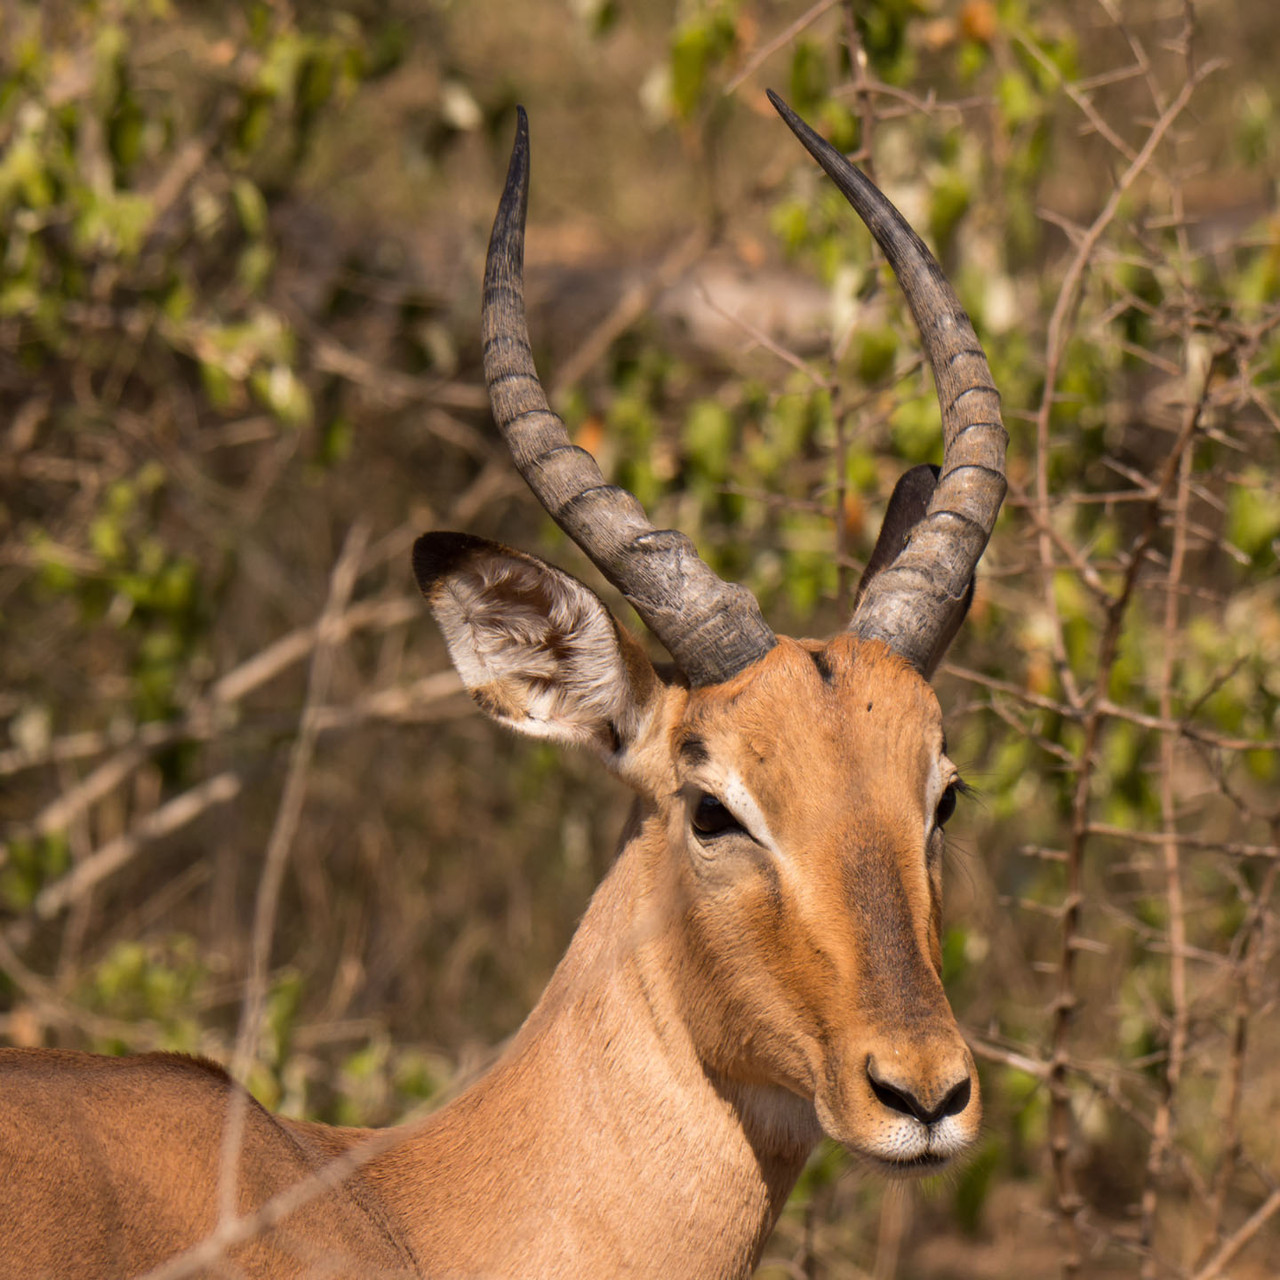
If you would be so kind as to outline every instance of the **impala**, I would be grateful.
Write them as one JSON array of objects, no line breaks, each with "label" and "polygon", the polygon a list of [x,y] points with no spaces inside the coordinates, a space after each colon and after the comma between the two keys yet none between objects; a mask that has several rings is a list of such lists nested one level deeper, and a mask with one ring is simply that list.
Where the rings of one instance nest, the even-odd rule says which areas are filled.
[{"label": "impala", "polygon": [[[532,492],[640,614],[674,659],[676,675],[662,676],[589,588],[536,557],[461,533],[428,533],[414,546],[413,569],[467,690],[487,714],[521,732],[590,749],[638,794],[619,852],[540,1001],[493,1070],[428,1120],[386,1132],[340,1129],[277,1118],[250,1101],[217,1065],[173,1054],[114,1059],[65,1052],[8,1050],[0,1055],[0,1270],[4,1275],[76,1277],[171,1274],[487,1277],[741,1277],[749,1275],[810,1151],[824,1133],[890,1176],[937,1170],[972,1146],[981,1117],[977,1076],[939,981],[941,833],[962,783],[945,752],[939,707],[927,682],[967,608],[974,572],[1003,498],[1005,436],[987,363],[969,322],[929,251],[870,182],[775,98],[774,105],[872,230],[907,295],[935,376],[944,424],[944,466],[910,471],[897,488],[847,630],[824,644],[774,636],[747,590],[719,581],[680,532],[655,530],[634,498],[608,483],[549,408],[531,361],[521,278],[530,153],[523,110],[487,257],[483,323],[485,372],[495,418]],[[219,1164],[224,1121],[233,1104],[243,1112],[239,1154]]]}]

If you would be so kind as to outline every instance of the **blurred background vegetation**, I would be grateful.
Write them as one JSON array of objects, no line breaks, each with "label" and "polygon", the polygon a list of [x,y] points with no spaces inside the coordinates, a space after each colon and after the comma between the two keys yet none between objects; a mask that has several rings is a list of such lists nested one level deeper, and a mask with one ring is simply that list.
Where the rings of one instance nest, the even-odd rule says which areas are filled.
[{"label": "blurred background vegetation", "polygon": [[955,756],[979,794],[952,822],[945,952],[947,989],[980,1059],[988,1117],[979,1155],[949,1179],[893,1190],[822,1149],[766,1252],[763,1277],[1272,1276],[1280,1272],[1280,1100],[1276,880],[1280,857],[1280,219],[1276,8],[1259,0],[535,0],[403,0],[201,4],[164,0],[9,0],[0,10],[0,1031],[10,1044],[197,1051],[230,1063],[248,980],[262,1017],[239,1062],[258,1097],[290,1114],[380,1125],[454,1091],[489,1063],[540,993],[613,849],[628,799],[586,762],[499,734],[461,695],[407,571],[414,536],[455,526],[529,548],[597,581],[519,485],[489,419],[478,367],[478,278],[519,100],[531,111],[534,157],[528,279],[539,364],[576,437],[664,523],[687,530],[717,568],[752,585],[778,628],[821,635],[839,627],[895,476],[941,453],[937,411],[909,319],[868,238],[766,105],[769,84],[866,166],[937,249],[987,345],[1011,430],[1011,496],[984,564],[973,615],[938,682]]}]

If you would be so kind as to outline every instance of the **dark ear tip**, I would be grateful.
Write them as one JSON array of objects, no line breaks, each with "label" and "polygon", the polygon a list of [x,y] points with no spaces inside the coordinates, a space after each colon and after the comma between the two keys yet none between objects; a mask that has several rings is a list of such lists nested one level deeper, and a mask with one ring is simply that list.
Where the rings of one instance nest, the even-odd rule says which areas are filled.
[{"label": "dark ear tip", "polygon": [[423,596],[429,596],[432,588],[437,581],[459,565],[464,559],[484,545],[484,540],[465,533],[448,531],[437,531],[423,535],[416,540],[412,554],[412,562],[415,579]]}]

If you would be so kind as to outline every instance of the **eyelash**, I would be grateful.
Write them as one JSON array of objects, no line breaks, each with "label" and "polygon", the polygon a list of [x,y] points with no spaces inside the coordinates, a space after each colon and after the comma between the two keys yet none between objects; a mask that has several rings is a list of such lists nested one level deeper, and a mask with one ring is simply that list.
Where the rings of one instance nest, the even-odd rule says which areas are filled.
[{"label": "eyelash", "polygon": [[935,828],[942,829],[954,814],[959,796],[972,793],[972,788],[961,779],[957,777],[950,782],[946,788],[935,812],[934,819]]}]

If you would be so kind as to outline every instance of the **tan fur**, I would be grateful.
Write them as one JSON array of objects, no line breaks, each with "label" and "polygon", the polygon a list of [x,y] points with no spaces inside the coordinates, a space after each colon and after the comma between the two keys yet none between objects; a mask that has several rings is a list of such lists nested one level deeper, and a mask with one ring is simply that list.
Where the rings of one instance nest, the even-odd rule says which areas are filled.
[{"label": "tan fur", "polygon": [[[478,630],[453,618],[450,644],[460,669],[502,673],[497,715],[518,729],[592,746],[639,794],[622,848],[541,1000],[495,1069],[427,1123],[405,1129],[341,1185],[233,1253],[231,1274],[471,1277],[744,1277],[750,1274],[809,1152],[824,1131],[880,1169],[907,1175],[962,1153],[976,1135],[980,1111],[973,1065],[938,981],[941,840],[931,817],[954,771],[943,755],[940,711],[925,681],[885,647],[844,634],[823,647],[786,640],[727,684],[694,690],[661,681],[635,643],[599,621],[585,587],[547,567],[552,579],[529,578],[527,599],[552,597],[561,632],[534,625],[537,663],[497,616]],[[218,1068],[166,1055],[111,1061],[79,1054],[0,1052],[0,1185],[6,1189],[0,1277],[136,1275],[197,1242],[215,1226],[221,1127],[231,1086]],[[239,1211],[246,1214],[371,1135],[279,1121],[251,1103],[239,1164]],[[509,585],[503,550],[486,543],[449,570],[455,589],[431,587],[432,606],[449,611],[482,575]],[[699,792],[720,789],[738,798],[748,830],[701,841],[689,824]],[[884,1102],[886,1087],[934,1109],[969,1079],[964,1105],[928,1124]],[[536,690],[537,725],[521,724]]]}]

